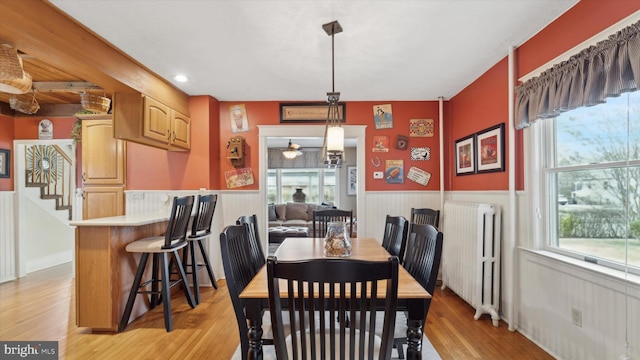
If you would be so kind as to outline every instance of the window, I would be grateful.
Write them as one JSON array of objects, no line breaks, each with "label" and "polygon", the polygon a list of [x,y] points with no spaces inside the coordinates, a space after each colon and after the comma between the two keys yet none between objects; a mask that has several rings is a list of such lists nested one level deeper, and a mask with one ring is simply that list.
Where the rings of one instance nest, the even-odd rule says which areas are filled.
[{"label": "window", "polygon": [[632,272],[640,273],[640,90],[613,98],[608,98],[606,103],[591,107],[583,107],[564,112],[553,119],[538,121],[547,140],[536,142],[543,160],[543,183],[546,190],[549,240],[546,249],[610,267],[623,269],[626,264]]},{"label": "window", "polygon": [[268,202],[273,203],[283,203],[293,201],[293,193],[300,187],[306,196],[306,202],[313,203],[335,203],[337,198],[336,179],[336,169],[328,169],[324,168],[314,169],[294,169],[267,169],[267,190]]}]

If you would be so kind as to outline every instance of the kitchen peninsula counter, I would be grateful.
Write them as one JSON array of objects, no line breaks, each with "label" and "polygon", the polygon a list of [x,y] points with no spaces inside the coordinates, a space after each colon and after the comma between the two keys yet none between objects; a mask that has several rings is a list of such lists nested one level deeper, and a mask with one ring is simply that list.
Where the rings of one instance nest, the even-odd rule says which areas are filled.
[{"label": "kitchen peninsula counter", "polygon": [[[70,222],[71,226],[76,226],[75,246],[76,268],[76,325],[80,327],[88,327],[97,332],[116,332],[132,284],[140,256],[126,252],[125,248],[127,244],[142,238],[164,234],[169,218],[169,211],[91,219]],[[131,321],[148,311],[148,301],[137,301],[132,313]]]}]

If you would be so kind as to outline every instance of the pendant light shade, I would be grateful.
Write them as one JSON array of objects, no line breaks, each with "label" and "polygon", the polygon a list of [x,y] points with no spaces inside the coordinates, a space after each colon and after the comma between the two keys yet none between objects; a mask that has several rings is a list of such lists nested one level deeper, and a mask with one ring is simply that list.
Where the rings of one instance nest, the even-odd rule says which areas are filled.
[{"label": "pendant light shade", "polygon": [[327,151],[335,152],[337,151],[344,152],[344,129],[338,126],[328,127],[327,134]]}]

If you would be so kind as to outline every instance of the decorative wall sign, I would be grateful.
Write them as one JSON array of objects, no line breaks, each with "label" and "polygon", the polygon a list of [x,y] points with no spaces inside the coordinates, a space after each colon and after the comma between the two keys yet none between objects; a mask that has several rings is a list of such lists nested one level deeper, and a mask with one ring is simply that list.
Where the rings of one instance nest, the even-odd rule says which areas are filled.
[{"label": "decorative wall sign", "polygon": [[251,168],[247,167],[248,168],[243,168],[231,170],[224,173],[227,188],[236,188],[254,184],[254,180]]},{"label": "decorative wall sign", "polygon": [[431,177],[431,173],[428,172],[422,169],[418,168],[414,166],[411,166],[409,170],[407,175],[407,179],[411,180],[421,185],[426,186],[427,186],[428,183]]},{"label": "decorative wall sign", "polygon": [[380,167],[381,165],[381,159],[377,156],[370,158],[371,164],[375,167]]},{"label": "decorative wall sign", "polygon": [[[329,104],[325,102],[319,102],[315,103],[280,103],[280,123],[308,123],[327,122]],[[346,103],[338,103],[339,122],[344,123],[346,118]]]},{"label": "decorative wall sign", "polygon": [[404,171],[403,160],[386,160],[385,175],[385,182],[388,184],[404,184]]},{"label": "decorative wall sign", "polygon": [[53,126],[52,122],[48,119],[44,119],[39,122],[39,124],[38,139],[43,140],[48,140],[53,139]]},{"label": "decorative wall sign", "polygon": [[389,137],[387,136],[373,136],[374,146],[372,150],[372,152],[388,152],[389,150]]},{"label": "decorative wall sign", "polygon": [[411,160],[415,161],[419,161],[430,160],[430,147],[411,147]]},{"label": "decorative wall sign", "polygon": [[10,176],[10,150],[6,149],[0,149],[0,178],[9,178]]},{"label": "decorative wall sign", "polygon": [[476,146],[477,168],[478,173],[505,171],[504,150],[504,122],[495,126],[486,129],[476,133]]},{"label": "decorative wall sign", "polygon": [[396,145],[396,149],[405,150],[406,150],[408,146],[409,138],[403,135],[399,135],[397,136]]},{"label": "decorative wall sign", "polygon": [[384,129],[393,128],[393,124],[392,105],[390,104],[385,104],[381,105],[374,105],[373,108],[375,128],[378,129]]},{"label": "decorative wall sign", "polygon": [[472,174],[476,172],[474,151],[475,153],[475,134],[473,134],[455,141],[455,146],[454,150],[455,158],[455,165],[456,175],[465,175]]},{"label": "decorative wall sign", "polygon": [[244,104],[234,105],[229,107],[230,116],[231,120],[231,124],[232,132],[235,133],[241,132],[245,132],[249,131],[249,128],[247,116],[246,109]]},{"label": "decorative wall sign", "polygon": [[434,119],[410,119],[410,137],[434,137]]}]

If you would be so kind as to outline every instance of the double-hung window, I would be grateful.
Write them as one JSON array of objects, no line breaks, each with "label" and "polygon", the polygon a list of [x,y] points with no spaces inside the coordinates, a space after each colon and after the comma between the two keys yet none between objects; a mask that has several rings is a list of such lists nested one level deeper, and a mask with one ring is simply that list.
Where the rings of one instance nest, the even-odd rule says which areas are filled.
[{"label": "double-hung window", "polygon": [[297,189],[301,189],[306,196],[306,202],[313,203],[334,203],[337,201],[336,176],[337,169],[317,168],[310,169],[304,168],[296,168],[286,169],[267,169],[267,185],[268,201],[271,203],[283,203],[293,201],[293,195]]},{"label": "double-hung window", "polygon": [[640,90],[607,99],[605,103],[589,107],[582,107],[564,112],[553,119],[539,121],[540,131],[536,146],[541,157],[540,193],[546,201],[545,207],[547,216],[546,227],[548,235],[545,249],[617,269],[627,268],[632,272],[640,274]]}]

